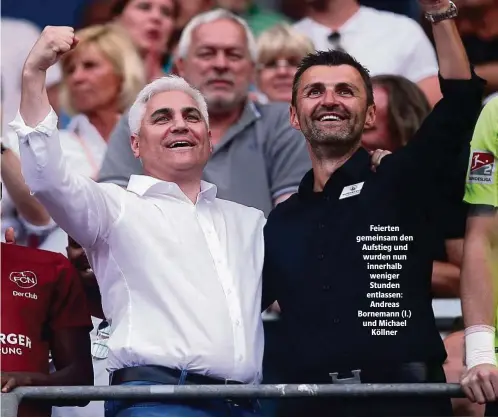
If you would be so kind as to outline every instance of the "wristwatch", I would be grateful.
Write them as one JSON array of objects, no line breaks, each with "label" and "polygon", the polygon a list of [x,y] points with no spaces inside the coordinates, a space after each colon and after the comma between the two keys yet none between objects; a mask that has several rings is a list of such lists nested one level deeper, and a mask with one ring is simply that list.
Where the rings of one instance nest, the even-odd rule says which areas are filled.
[{"label": "wristwatch", "polygon": [[426,13],[424,14],[425,18],[431,22],[432,23],[437,23],[443,20],[450,19],[457,17],[458,13],[458,9],[454,2],[450,0],[450,7],[445,11],[441,13]]}]

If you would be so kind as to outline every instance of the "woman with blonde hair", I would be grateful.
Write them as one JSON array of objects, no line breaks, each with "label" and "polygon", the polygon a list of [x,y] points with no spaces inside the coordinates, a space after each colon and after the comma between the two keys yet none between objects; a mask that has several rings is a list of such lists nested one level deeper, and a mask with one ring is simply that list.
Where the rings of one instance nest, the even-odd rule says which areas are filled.
[{"label": "woman with blonde hair", "polygon": [[106,152],[109,136],[122,113],[132,104],[138,93],[146,82],[144,67],[141,59],[132,42],[124,31],[115,24],[93,25],[76,33],[79,42],[76,48],[61,59],[63,78],[60,88],[60,101],[62,109],[72,117],[66,129],[61,131],[61,142],[64,151],[73,162],[76,169],[93,178],[97,175]]},{"label": "woman with blonde hair", "polygon": [[265,95],[269,101],[279,101],[290,102],[292,94],[292,83],[299,63],[303,57],[315,50],[313,43],[308,37],[295,30],[289,25],[285,23],[280,23],[262,33],[258,39],[257,84],[259,91]]}]

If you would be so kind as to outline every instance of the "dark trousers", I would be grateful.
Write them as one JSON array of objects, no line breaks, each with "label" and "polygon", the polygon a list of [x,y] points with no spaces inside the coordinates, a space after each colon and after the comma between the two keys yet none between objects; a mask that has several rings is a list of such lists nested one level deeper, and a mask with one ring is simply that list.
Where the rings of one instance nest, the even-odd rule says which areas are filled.
[{"label": "dark trousers", "polygon": [[[279,400],[277,416],[366,416],[375,417],[379,416],[392,417],[453,416],[452,407],[450,398],[415,396],[417,397],[400,397],[396,396],[380,397],[363,396],[351,398],[332,397],[288,399]],[[361,383],[386,383],[390,384],[403,383],[446,383],[443,366],[432,366],[424,373],[407,367],[399,369],[370,371],[364,370],[361,374]],[[314,383],[332,383],[325,380],[318,381]]]},{"label": "dark trousers", "polygon": [[[163,402],[157,401],[131,401],[109,400],[105,402],[105,416],[108,417],[252,417],[261,417],[261,409],[258,401],[254,400],[243,399],[239,401],[224,399],[199,399],[179,400],[172,399]],[[157,385],[157,382],[138,381],[124,383],[124,385],[138,386],[145,385]]]}]

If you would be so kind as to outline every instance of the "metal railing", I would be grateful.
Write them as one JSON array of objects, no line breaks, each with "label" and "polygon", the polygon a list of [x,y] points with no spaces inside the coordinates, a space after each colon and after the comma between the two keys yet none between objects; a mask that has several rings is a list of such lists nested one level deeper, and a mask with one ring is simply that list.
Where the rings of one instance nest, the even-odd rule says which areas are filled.
[{"label": "metal railing", "polygon": [[433,383],[407,384],[274,384],[252,385],[182,385],[122,386],[19,387],[9,393],[1,394],[1,417],[16,417],[19,404],[22,400],[50,400],[55,402],[62,400],[66,401],[71,400],[87,401],[96,400],[119,400],[154,401],[170,399],[231,398],[288,398],[311,397],[381,397],[385,396],[436,397],[461,398],[464,394],[459,384]]}]

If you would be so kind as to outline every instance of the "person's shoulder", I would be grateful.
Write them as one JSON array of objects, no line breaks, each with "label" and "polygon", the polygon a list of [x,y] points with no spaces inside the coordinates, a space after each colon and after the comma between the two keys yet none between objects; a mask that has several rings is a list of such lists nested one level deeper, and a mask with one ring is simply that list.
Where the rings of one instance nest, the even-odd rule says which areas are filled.
[{"label": "person's shoulder", "polygon": [[314,21],[311,19],[307,17],[304,18],[296,22],[292,25],[294,29],[299,30],[306,30],[308,29],[314,25]]},{"label": "person's shoulder", "polygon": [[291,220],[292,221],[299,215],[300,205],[300,201],[299,192],[295,192],[297,193],[292,194],[289,198],[275,206],[268,216],[268,220],[267,224],[272,224],[281,221]]},{"label": "person's shoulder", "polygon": [[270,102],[265,104],[257,103],[254,104],[261,117],[265,119],[271,119],[275,117],[280,117],[284,116],[289,119],[289,111],[290,107],[289,103],[283,102]]},{"label": "person's shoulder", "polygon": [[[483,112],[487,112],[495,116],[498,116],[498,95],[496,95],[488,100],[485,104],[483,108]],[[497,121],[498,123],[498,119],[497,117]]]},{"label": "person's shoulder", "polygon": [[378,25],[388,25],[390,31],[396,29],[404,32],[415,29],[418,31],[422,30],[419,24],[413,19],[404,15],[384,10],[381,10],[361,5],[360,10],[362,20],[368,21],[372,27],[376,27]]},{"label": "person's shoulder", "polygon": [[475,132],[472,143],[479,142],[486,142],[490,147],[494,148],[495,153],[498,153],[498,97],[495,97],[487,102],[482,109],[477,123],[475,128]]},{"label": "person's shoulder", "polygon": [[21,261],[28,266],[33,264],[40,265],[51,265],[62,264],[67,266],[71,264],[63,254],[35,248],[26,247],[19,245],[2,243],[1,246],[3,262],[7,260],[17,261]]}]

